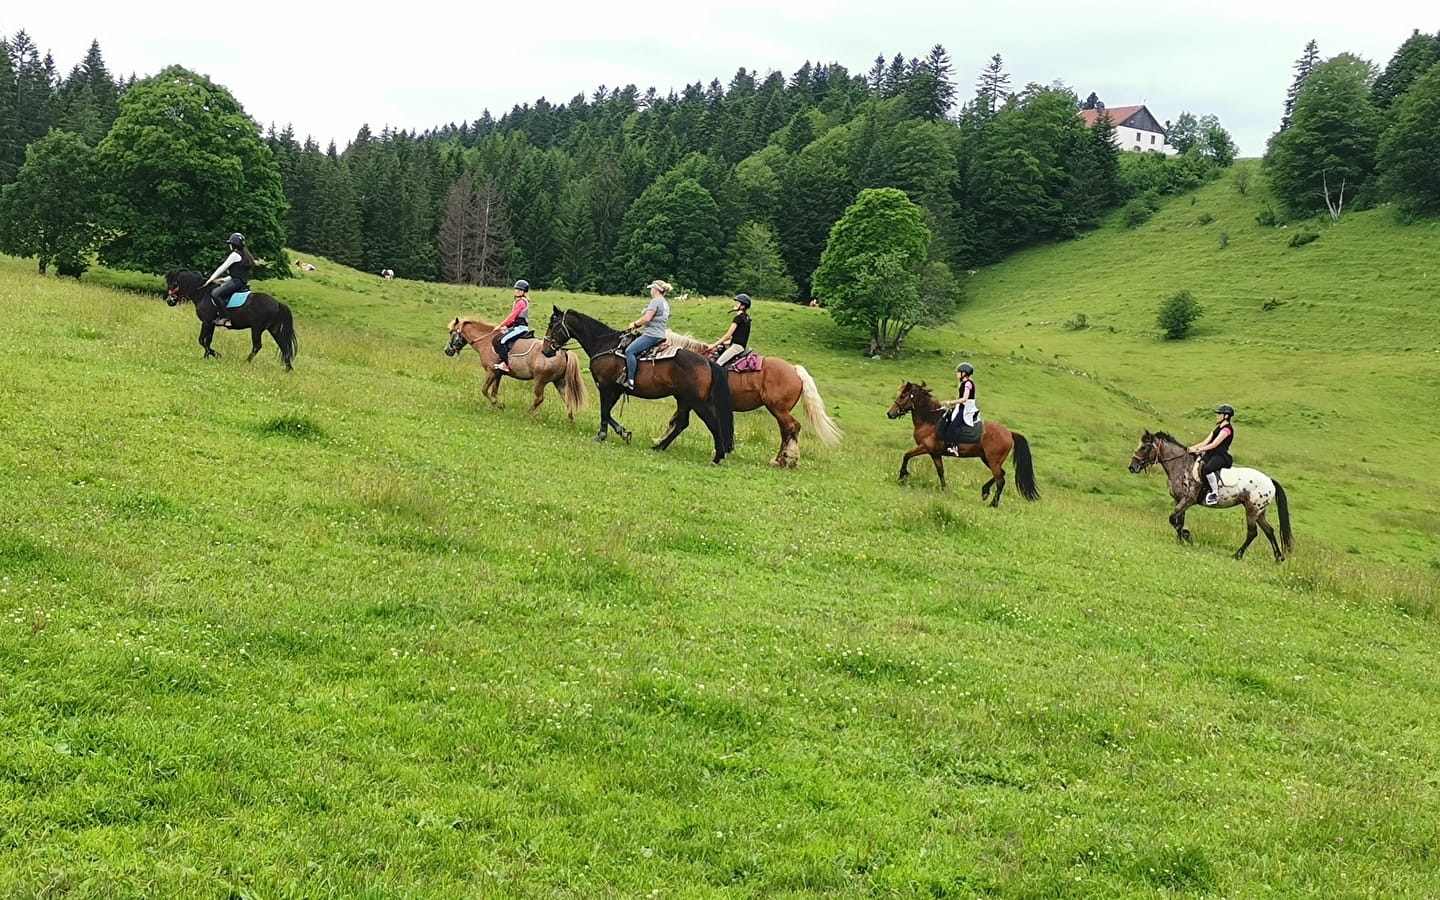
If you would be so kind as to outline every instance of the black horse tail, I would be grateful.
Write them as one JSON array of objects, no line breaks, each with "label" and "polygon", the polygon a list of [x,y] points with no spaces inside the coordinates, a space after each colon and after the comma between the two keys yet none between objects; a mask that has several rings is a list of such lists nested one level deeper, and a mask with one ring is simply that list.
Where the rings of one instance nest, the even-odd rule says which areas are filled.
[{"label": "black horse tail", "polygon": [[728,373],[714,362],[710,360],[709,365],[711,377],[710,400],[716,420],[716,443],[722,453],[731,453],[734,448],[734,414],[733,403],[730,391]]},{"label": "black horse tail", "polygon": [[1282,547],[1287,553],[1292,549],[1293,541],[1293,536],[1289,514],[1287,497],[1283,488],[1280,483],[1272,478],[1272,482],[1276,490],[1276,502],[1279,512]]},{"label": "black horse tail", "polygon": [[1035,480],[1030,449],[1027,439],[1019,433],[1011,432],[1015,447],[1014,454],[1017,486],[1022,496],[1028,501],[1037,501],[1041,495]]},{"label": "black horse tail", "polygon": [[298,338],[294,329],[292,313],[288,306],[277,301],[278,310],[275,324],[271,327],[271,332],[279,348],[282,359],[287,368],[291,366],[298,349]]}]

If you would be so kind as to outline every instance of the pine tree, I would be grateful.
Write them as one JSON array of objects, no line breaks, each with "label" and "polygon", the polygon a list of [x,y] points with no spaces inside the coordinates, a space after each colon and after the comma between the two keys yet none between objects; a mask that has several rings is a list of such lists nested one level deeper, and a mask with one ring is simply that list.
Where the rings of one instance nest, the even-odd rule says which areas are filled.
[{"label": "pine tree", "polygon": [[1295,74],[1286,96],[1280,127],[1282,132],[1291,126],[1294,108],[1306,81],[1319,61],[1318,42],[1312,38],[1305,46],[1301,56],[1294,65]]},{"label": "pine tree", "polygon": [[11,60],[15,73],[16,98],[14,112],[16,136],[20,143],[19,151],[23,159],[24,148],[45,135],[56,122],[54,107],[56,86],[53,70],[53,61],[48,54],[42,59],[26,31],[17,32],[11,44]]},{"label": "pine tree", "polygon": [[11,59],[11,49],[8,42],[0,37],[0,187],[13,181],[24,158],[24,147],[16,121],[16,107],[18,100],[14,68]]},{"label": "pine tree", "polygon": [[977,92],[974,107],[993,115],[1009,96],[1010,75],[1004,71],[1002,57],[997,52],[980,75],[977,84]]},{"label": "pine tree", "polygon": [[313,171],[313,181],[301,228],[304,243],[297,245],[302,249],[325,257],[339,264],[356,268],[362,267],[365,262],[361,224],[360,206],[347,160],[339,155],[332,140],[323,156],[315,157],[309,152],[314,143],[308,140],[304,158]]},{"label": "pine tree", "polygon": [[1091,92],[1086,99],[1081,105],[1082,110],[1104,109],[1103,104],[1095,92]]},{"label": "pine tree", "polygon": [[727,291],[734,293],[745,292],[754,297],[788,301],[798,298],[799,288],[786,271],[779,250],[779,239],[774,229],[766,224],[752,221],[746,223],[739,228],[727,251],[725,270],[725,286]]},{"label": "pine tree", "polygon": [[1372,101],[1377,109],[1385,110],[1397,101],[1410,87],[1414,82],[1440,62],[1440,38],[1422,33],[1417,29],[1397,50],[1385,68],[1376,79],[1371,90]]}]

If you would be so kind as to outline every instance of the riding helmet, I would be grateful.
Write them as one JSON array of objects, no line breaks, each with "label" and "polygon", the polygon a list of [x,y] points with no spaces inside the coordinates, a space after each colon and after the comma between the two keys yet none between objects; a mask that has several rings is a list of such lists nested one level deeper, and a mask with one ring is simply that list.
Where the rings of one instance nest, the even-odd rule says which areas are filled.
[{"label": "riding helmet", "polygon": [[246,242],[244,237],[240,232],[235,232],[230,235],[227,241],[228,245],[235,246],[243,245]]},{"label": "riding helmet", "polygon": [[974,369],[972,365],[967,362],[962,362],[957,366],[955,371],[958,373],[963,372],[968,375],[973,375]]},{"label": "riding helmet", "polygon": [[1232,417],[1236,414],[1234,408],[1229,404],[1221,404],[1215,409],[1215,413]]},{"label": "riding helmet", "polygon": [[748,294],[741,293],[734,296],[734,302],[738,304],[742,307],[748,310],[750,307],[752,302]]},{"label": "riding helmet", "polygon": [[527,280],[522,279],[515,282],[514,289],[523,292],[527,292],[531,288]]}]

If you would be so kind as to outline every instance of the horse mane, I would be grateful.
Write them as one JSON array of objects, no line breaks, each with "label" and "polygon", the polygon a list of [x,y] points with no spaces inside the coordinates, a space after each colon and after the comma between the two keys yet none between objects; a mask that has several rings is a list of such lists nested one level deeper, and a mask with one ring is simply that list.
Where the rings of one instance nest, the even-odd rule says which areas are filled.
[{"label": "horse mane", "polygon": [[684,349],[703,354],[709,345],[687,333],[679,333],[667,330],[666,335],[666,341],[673,346],[678,346]]},{"label": "horse mane", "polygon": [[483,320],[473,317],[463,316],[458,318],[455,327],[462,328],[466,325],[474,325],[486,330],[493,330],[496,326]]},{"label": "horse mane", "polygon": [[1184,442],[1180,441],[1168,433],[1161,431],[1157,431],[1152,433],[1156,439],[1165,441],[1174,444],[1178,444],[1184,446]]}]

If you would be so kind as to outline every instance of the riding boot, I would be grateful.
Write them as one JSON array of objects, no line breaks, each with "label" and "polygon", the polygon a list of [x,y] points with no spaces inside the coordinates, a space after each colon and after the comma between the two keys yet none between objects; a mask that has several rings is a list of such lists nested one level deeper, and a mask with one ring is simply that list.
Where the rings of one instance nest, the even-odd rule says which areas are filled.
[{"label": "riding boot", "polygon": [[1204,499],[1204,505],[1211,506],[1218,505],[1219,493],[1218,473],[1211,472],[1206,474],[1210,490]]}]

